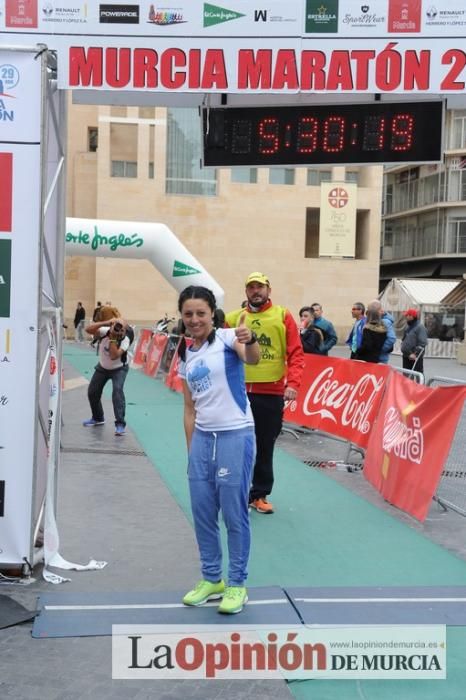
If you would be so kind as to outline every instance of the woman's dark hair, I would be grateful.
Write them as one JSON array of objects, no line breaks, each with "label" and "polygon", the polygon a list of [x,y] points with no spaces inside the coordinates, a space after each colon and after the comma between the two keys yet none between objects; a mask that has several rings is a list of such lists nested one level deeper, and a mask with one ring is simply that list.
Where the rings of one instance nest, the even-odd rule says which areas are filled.
[{"label": "woman's dark hair", "polygon": [[[207,341],[210,344],[215,340],[215,330],[217,326],[215,321],[218,311],[216,307],[216,300],[212,291],[205,287],[199,286],[191,285],[187,287],[180,293],[178,301],[178,309],[181,314],[182,312],[182,307],[187,300],[194,299],[200,299],[206,302],[211,310],[214,320],[214,328],[208,336]],[[186,343],[184,333],[184,323],[183,325],[183,336],[181,339],[178,349],[178,355],[184,362],[186,355]]]}]

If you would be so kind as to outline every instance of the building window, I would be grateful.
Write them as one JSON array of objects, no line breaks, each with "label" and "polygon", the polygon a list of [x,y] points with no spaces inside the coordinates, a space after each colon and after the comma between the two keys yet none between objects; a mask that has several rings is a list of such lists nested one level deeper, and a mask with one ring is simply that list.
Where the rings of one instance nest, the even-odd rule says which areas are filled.
[{"label": "building window", "polygon": [[358,184],[359,178],[359,171],[354,171],[346,170],[345,173],[345,182]]},{"label": "building window", "polygon": [[331,171],[327,170],[311,169],[307,169],[307,186],[319,186],[322,182],[326,182],[331,181]]},{"label": "building window", "polygon": [[167,110],[167,155],[166,178],[166,193],[205,196],[215,196],[217,192],[217,185],[216,170],[212,168],[201,168],[201,156],[202,156],[200,119],[197,108],[174,108]]},{"label": "building window", "polygon": [[137,177],[137,156],[138,134],[138,128],[136,124],[126,123],[111,123],[110,128],[110,150],[111,172],[111,177]]},{"label": "building window", "polygon": [[155,119],[155,107],[139,107],[138,112],[138,114],[139,118],[144,119]]},{"label": "building window", "polygon": [[451,149],[461,149],[466,147],[466,112],[462,111],[455,112],[452,122],[450,142],[451,141]]},{"label": "building window", "polygon": [[111,177],[133,178],[137,178],[137,162],[123,161],[115,160],[111,160]]},{"label": "building window", "polygon": [[257,168],[235,168],[231,170],[231,182],[236,183],[257,184]]},{"label": "building window", "polygon": [[154,164],[153,162],[149,162],[148,167],[148,175],[149,179],[154,179]]},{"label": "building window", "polygon": [[466,220],[452,220],[449,224],[447,250],[446,252],[452,254],[466,254]]},{"label": "building window", "polygon": [[291,168],[271,168],[269,171],[269,184],[280,185],[294,185],[295,179],[295,170]]},{"label": "building window", "polygon": [[96,152],[98,147],[98,127],[88,127],[88,152]]}]

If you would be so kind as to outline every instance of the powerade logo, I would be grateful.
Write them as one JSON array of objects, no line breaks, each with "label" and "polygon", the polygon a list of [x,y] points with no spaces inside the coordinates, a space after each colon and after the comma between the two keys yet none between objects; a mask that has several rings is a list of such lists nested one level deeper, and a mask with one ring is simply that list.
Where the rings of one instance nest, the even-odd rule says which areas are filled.
[{"label": "powerade logo", "polygon": [[101,4],[99,7],[99,22],[104,23],[139,24],[139,5],[127,5],[105,4]]},{"label": "powerade logo", "polygon": [[235,20],[247,15],[228,9],[206,3],[204,4],[203,21],[203,27],[209,27],[217,24]]}]

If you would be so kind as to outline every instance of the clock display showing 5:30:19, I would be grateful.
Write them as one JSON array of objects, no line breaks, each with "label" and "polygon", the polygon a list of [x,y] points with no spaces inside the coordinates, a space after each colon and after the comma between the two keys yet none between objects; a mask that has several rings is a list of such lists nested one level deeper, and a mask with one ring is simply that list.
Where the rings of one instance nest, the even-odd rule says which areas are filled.
[{"label": "clock display showing 5:30:19", "polygon": [[229,108],[210,109],[204,113],[204,165],[255,165],[360,163],[441,161],[441,141],[443,117],[442,101],[412,103],[378,103],[336,106],[330,105],[289,107]]}]

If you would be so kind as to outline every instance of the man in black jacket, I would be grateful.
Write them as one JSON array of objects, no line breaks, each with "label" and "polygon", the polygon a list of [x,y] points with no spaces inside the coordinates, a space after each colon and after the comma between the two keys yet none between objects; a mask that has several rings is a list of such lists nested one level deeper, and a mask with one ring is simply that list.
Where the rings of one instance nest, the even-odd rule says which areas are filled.
[{"label": "man in black jacket", "polygon": [[419,321],[417,309],[409,309],[403,313],[407,321],[407,325],[402,337],[401,350],[403,358],[403,368],[423,373],[423,358],[428,338],[426,329],[423,324]]}]

